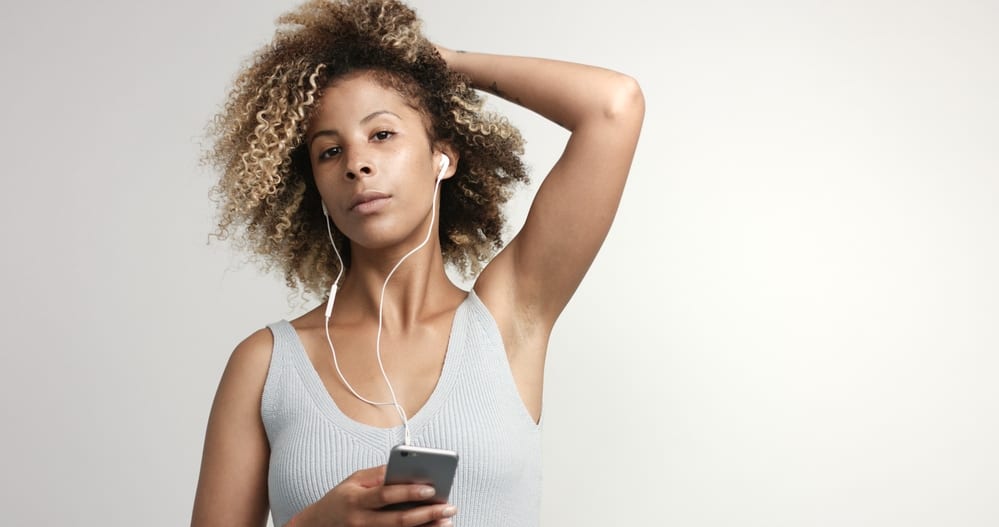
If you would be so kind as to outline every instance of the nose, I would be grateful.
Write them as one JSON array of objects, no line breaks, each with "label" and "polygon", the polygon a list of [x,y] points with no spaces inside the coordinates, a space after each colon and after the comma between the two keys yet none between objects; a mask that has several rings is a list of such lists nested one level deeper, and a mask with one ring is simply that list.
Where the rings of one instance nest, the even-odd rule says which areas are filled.
[{"label": "nose", "polygon": [[347,179],[354,180],[360,177],[366,177],[374,174],[374,166],[368,157],[362,151],[354,150],[349,157],[346,166],[346,171],[345,175]]}]

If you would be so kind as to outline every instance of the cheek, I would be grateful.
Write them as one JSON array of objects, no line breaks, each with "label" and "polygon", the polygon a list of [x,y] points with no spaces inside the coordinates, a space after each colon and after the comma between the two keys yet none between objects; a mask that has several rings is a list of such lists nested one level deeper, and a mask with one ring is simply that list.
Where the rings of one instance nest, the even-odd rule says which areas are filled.
[{"label": "cheek", "polygon": [[337,200],[345,194],[345,186],[342,178],[338,178],[327,170],[320,169],[319,171],[313,170],[313,181],[319,193],[321,198],[328,206],[333,207]]}]

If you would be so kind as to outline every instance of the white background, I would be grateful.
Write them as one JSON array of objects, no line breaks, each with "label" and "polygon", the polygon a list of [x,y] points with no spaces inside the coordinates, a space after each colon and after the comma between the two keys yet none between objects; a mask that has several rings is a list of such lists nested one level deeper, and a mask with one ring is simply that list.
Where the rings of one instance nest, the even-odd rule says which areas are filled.
[{"label": "white background", "polygon": [[[545,399],[543,525],[812,526],[989,526],[999,524],[999,114],[999,5],[986,1],[712,2],[483,2],[423,0],[415,4],[431,37],[452,48],[544,56],[597,64],[632,74],[644,87],[648,109],[644,131],[620,213],[601,254],[558,325],[550,346]],[[271,37],[274,19],[295,3],[256,1],[109,2],[5,4],[0,10],[3,117],[0,201],[3,359],[0,369],[0,507],[7,525],[181,525],[189,522],[208,410],[224,364],[238,340],[273,320],[295,316],[303,307],[277,277],[260,274],[222,243],[206,244],[215,213],[207,195],[214,176],[197,165],[204,126],[217,109],[240,63]],[[567,137],[560,129],[522,111],[508,111],[528,139],[527,159],[539,182]],[[511,215],[522,219],[524,199]]]}]

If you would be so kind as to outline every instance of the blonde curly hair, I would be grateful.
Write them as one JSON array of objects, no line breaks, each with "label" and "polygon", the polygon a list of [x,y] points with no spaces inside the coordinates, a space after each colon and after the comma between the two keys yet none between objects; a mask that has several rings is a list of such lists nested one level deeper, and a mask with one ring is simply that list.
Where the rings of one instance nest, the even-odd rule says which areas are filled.
[{"label": "blonde curly hair", "polygon": [[[319,296],[329,289],[339,270],[328,236],[304,136],[310,118],[325,87],[348,72],[371,70],[382,85],[398,92],[427,118],[430,143],[446,142],[460,154],[455,176],[442,182],[439,232],[443,258],[467,276],[477,273],[502,245],[501,235],[505,220],[501,207],[509,199],[514,184],[528,181],[522,160],[523,141],[517,129],[504,118],[482,110],[483,101],[466,77],[449,70],[431,42],[421,33],[420,22],[413,10],[396,0],[312,0],[279,17],[273,42],[256,52],[239,73],[223,107],[208,127],[213,143],[202,159],[221,174],[212,192],[219,210],[218,239],[233,238],[238,247],[248,249],[266,269],[280,268],[288,285]],[[350,242],[338,231],[333,235],[348,267]]]}]

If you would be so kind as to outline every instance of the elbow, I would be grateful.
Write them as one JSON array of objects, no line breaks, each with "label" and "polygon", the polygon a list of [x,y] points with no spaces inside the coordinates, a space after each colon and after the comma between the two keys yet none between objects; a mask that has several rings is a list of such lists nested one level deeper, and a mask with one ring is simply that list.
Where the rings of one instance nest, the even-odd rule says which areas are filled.
[{"label": "elbow", "polygon": [[624,74],[617,74],[610,90],[603,108],[603,115],[604,119],[617,122],[640,123],[644,119],[645,105],[645,97],[637,80]]}]

